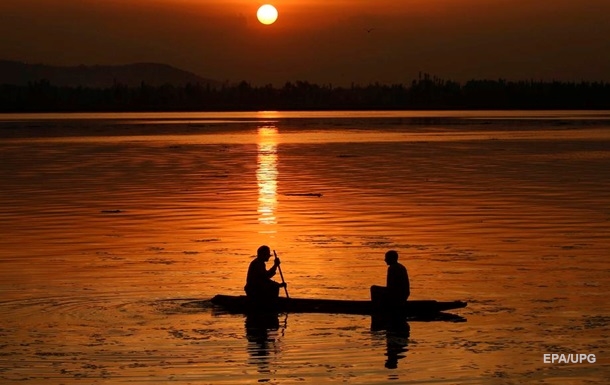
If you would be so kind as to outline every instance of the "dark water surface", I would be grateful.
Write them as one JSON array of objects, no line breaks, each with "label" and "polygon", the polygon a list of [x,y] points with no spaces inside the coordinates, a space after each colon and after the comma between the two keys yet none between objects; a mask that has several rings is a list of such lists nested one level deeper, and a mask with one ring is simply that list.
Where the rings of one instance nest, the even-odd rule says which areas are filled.
[{"label": "dark water surface", "polygon": [[[50,384],[251,383],[465,383],[486,384],[537,383],[558,384],[605,383],[610,376],[610,112],[501,112],[373,112],[15,115],[0,115],[0,383]],[[413,299],[468,300],[468,308],[456,311],[466,322],[412,322],[396,330],[377,330],[370,317],[349,315],[292,314],[261,320],[222,313],[204,301],[217,293],[241,294],[250,258],[260,244],[269,244],[282,257],[282,267],[292,297],[367,299],[369,285],[385,283],[384,252],[396,248],[411,277]],[[544,363],[546,354],[596,354],[596,363]]]}]

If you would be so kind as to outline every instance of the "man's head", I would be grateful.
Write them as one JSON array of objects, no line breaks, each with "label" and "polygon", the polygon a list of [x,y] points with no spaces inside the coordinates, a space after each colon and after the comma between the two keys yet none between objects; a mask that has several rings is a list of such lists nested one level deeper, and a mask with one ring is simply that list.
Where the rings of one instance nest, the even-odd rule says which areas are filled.
[{"label": "man's head", "polygon": [[271,252],[269,247],[265,245],[261,246],[260,246],[257,251],[257,258],[263,259],[266,263],[268,261],[271,255]]},{"label": "man's head", "polygon": [[397,251],[393,250],[390,250],[386,252],[384,261],[385,261],[387,265],[391,265],[392,264],[397,263],[398,259],[398,255]]}]

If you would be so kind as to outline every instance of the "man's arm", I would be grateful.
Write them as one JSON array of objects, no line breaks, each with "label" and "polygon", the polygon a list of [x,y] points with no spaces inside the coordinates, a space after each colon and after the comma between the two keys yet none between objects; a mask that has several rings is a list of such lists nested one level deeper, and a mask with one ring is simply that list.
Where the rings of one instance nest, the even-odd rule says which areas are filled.
[{"label": "man's arm", "polygon": [[279,259],[275,259],[274,262],[273,266],[268,270],[266,272],[266,276],[269,278],[271,278],[275,275],[280,262]]}]

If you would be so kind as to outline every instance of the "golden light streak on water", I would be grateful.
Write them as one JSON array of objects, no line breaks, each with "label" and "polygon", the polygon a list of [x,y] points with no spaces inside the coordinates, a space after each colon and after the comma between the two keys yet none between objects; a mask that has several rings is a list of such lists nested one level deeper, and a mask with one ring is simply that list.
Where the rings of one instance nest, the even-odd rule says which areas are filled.
[{"label": "golden light streak on water", "polygon": [[[263,126],[258,129],[257,162],[257,169],[256,173],[258,186],[258,222],[264,225],[276,225],[277,196],[278,174],[277,162],[278,164],[277,145],[277,128],[273,126]],[[258,232],[274,234],[277,231],[273,228],[264,227]]]}]

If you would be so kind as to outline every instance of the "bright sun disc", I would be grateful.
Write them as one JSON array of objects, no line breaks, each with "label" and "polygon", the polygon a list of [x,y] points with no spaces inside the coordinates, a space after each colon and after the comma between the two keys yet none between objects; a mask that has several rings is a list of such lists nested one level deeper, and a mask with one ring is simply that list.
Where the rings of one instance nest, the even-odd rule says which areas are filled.
[{"label": "bright sun disc", "polygon": [[259,21],[263,24],[268,25],[273,24],[277,20],[278,16],[278,11],[274,6],[269,4],[265,4],[260,7],[257,12],[257,17]]}]

